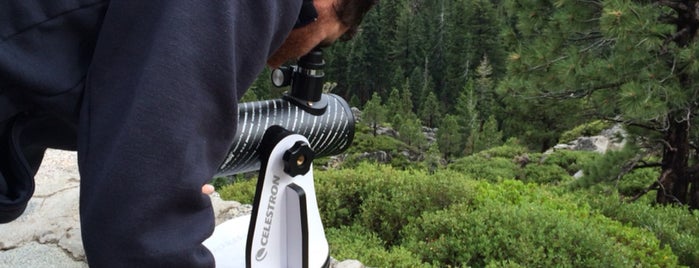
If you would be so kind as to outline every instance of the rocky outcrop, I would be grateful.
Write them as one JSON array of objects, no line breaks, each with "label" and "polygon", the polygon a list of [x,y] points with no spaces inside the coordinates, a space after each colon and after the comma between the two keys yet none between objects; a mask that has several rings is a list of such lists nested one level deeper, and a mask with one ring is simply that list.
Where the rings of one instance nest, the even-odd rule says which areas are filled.
[{"label": "rocky outcrop", "polygon": [[563,144],[558,144],[545,153],[550,153],[557,150],[593,151],[601,153],[604,153],[610,150],[619,150],[625,145],[627,133],[621,126],[617,124],[610,128],[602,131],[599,135],[593,136],[586,136],[580,137],[570,142]]},{"label": "rocky outcrop", "polygon": [[[29,267],[55,267],[68,268],[87,267],[84,251],[82,245],[78,209],[79,185],[80,180],[77,169],[77,158],[74,152],[54,150],[49,150],[36,177],[36,188],[34,196],[28,205],[26,212],[19,219],[7,224],[0,224],[0,268]],[[216,225],[233,218],[251,213],[251,206],[232,201],[223,201],[215,192],[211,197],[216,217]],[[340,262],[333,259],[333,267],[340,268],[363,268],[360,262],[353,261],[346,261]]]}]

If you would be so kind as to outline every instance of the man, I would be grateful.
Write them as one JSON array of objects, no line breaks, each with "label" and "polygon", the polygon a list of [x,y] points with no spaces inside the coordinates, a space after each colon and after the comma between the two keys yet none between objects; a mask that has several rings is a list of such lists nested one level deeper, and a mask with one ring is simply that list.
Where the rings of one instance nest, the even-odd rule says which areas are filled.
[{"label": "man", "polygon": [[202,187],[212,176],[225,156],[235,132],[238,100],[265,65],[275,66],[306,53],[316,46],[330,44],[345,34],[353,32],[363,16],[376,0],[250,0],[246,1],[124,0],[2,0],[0,6],[0,222],[9,222],[22,214],[34,188],[33,179],[46,147],[77,150],[81,176],[80,210],[83,242],[90,267],[214,267],[214,261],[210,252],[201,244],[213,231],[214,220],[209,197],[201,192],[211,190]]}]

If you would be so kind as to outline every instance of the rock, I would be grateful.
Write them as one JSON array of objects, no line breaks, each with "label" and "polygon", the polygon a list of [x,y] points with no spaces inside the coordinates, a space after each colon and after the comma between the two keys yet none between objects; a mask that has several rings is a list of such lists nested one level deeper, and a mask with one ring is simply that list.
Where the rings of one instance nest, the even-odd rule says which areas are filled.
[{"label": "rock", "polygon": [[382,126],[379,126],[377,129],[377,135],[387,135],[394,138],[398,138],[399,135],[397,131],[391,128]]},{"label": "rock", "polygon": [[375,152],[367,152],[360,154],[362,155],[357,156],[357,160],[360,161],[365,159],[369,159],[375,161],[379,163],[388,163],[392,160],[391,155],[384,151],[377,151]]},{"label": "rock", "polygon": [[[2,243],[0,250],[6,250],[21,247],[28,244],[39,243],[59,249],[69,259],[84,260],[85,256],[82,246],[79,223],[78,207],[79,187],[79,178],[77,170],[77,158],[75,153],[65,151],[49,150],[41,167],[35,178],[36,182],[36,188],[34,196],[30,201],[27,209],[21,217],[10,223],[0,225],[0,239]],[[39,250],[42,248],[36,247],[32,250]]]},{"label": "rock", "polygon": [[619,150],[625,146],[627,133],[618,123],[610,128],[601,131],[600,135],[580,137],[566,144],[557,144],[551,149],[547,150],[544,154],[549,154],[559,150],[569,150],[590,151],[594,151],[600,153],[605,153],[610,150]]},{"label": "rock", "polygon": [[212,204],[216,217],[215,224],[218,225],[228,220],[244,215],[250,214],[252,210],[252,206],[248,204],[243,205],[236,201],[232,201],[222,200],[217,192],[216,192],[211,195]]},{"label": "rock", "polygon": [[362,120],[362,111],[360,110],[356,107],[351,107],[351,111],[355,119],[355,122],[361,122]]},{"label": "rock", "polygon": [[422,130],[423,134],[424,134],[428,145],[429,145],[437,141],[437,128],[433,128],[425,127],[423,125]]},{"label": "rock", "polygon": [[34,267],[50,267],[73,268],[84,268],[89,266],[85,262],[72,259],[60,248],[49,244],[41,244],[37,242],[29,242],[20,247],[12,249],[0,251],[0,268]]},{"label": "rock", "polygon": [[607,151],[610,142],[608,138],[603,136],[593,136],[589,137],[581,137],[577,139],[577,143],[573,146],[572,150],[587,151],[595,151],[601,153],[603,153]]},{"label": "rock", "polygon": [[333,268],[364,268],[367,266],[365,266],[360,262],[356,260],[347,260],[340,262],[339,262],[332,260],[335,261],[331,263],[330,267]]}]

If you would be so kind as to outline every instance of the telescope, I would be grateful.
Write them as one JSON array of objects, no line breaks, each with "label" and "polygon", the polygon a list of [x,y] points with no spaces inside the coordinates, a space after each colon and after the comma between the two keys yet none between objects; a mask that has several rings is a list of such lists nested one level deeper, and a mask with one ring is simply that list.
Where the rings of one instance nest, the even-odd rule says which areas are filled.
[{"label": "telescope", "polygon": [[239,104],[237,133],[227,156],[218,170],[218,176],[237,174],[260,169],[251,215],[235,218],[217,226],[212,236],[204,242],[214,255],[217,267],[272,267],[327,268],[330,263],[329,247],[320,216],[314,188],[312,162],[315,157],[339,154],[349,148],[354,136],[354,117],[347,102],[335,94],[323,94],[324,75],[322,51],[317,48],[299,59],[296,65],[284,66],[272,72],[272,81],[275,86],[291,86],[291,90],[280,99]]},{"label": "telescope", "polygon": [[340,154],[350,146],[354,136],[354,117],[347,102],[336,94],[322,94],[324,79],[322,51],[317,48],[299,59],[297,65],[283,66],[272,72],[272,81],[275,86],[280,87],[291,85],[291,91],[279,99],[243,103],[239,104],[237,132],[228,154],[218,171],[217,176],[226,176],[258,170],[260,166],[259,151],[261,147],[263,135],[268,128],[275,125],[304,136],[309,140],[311,148],[316,152],[316,157],[330,156]]}]

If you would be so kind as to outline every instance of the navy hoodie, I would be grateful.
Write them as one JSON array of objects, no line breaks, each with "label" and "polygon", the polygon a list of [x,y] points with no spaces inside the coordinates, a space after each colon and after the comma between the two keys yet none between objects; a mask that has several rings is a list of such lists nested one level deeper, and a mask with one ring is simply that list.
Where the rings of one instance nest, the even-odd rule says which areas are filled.
[{"label": "navy hoodie", "polygon": [[201,186],[212,177],[225,156],[235,132],[238,100],[263,68],[266,60],[281,44],[292,28],[299,14],[302,0],[227,0],[205,1],[165,0],[120,0],[106,1],[84,0],[0,0],[0,223],[11,221],[21,214],[33,191],[33,176],[47,147],[77,150],[81,177],[80,213],[83,242],[90,267],[214,267],[214,261],[210,252],[200,244],[213,232],[214,220],[209,197],[201,193]]}]

